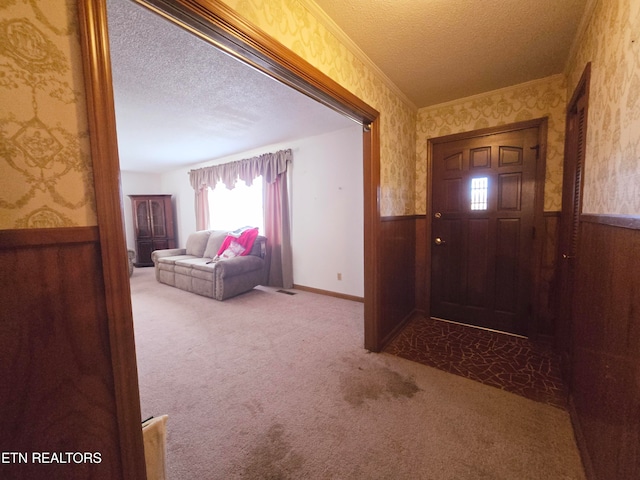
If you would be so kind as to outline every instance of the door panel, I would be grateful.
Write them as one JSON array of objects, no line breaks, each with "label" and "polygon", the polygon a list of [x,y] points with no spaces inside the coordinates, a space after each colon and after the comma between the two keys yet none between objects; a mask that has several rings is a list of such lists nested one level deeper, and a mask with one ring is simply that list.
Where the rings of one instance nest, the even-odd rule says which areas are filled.
[{"label": "door panel", "polygon": [[515,131],[433,144],[432,249],[431,316],[514,333],[527,334],[531,308],[531,264],[533,245],[534,212],[538,127]]},{"label": "door panel", "polygon": [[456,213],[461,211],[462,207],[462,182],[461,178],[454,178],[445,180],[444,188],[445,192],[443,211],[449,213]]},{"label": "door panel", "polygon": [[468,252],[467,279],[468,279],[467,290],[468,297],[467,302],[470,306],[479,307],[486,307],[489,292],[487,275],[490,250],[490,238],[489,233],[490,227],[488,219],[471,219],[469,222],[469,231],[468,242],[469,248]]},{"label": "door panel", "polygon": [[519,219],[498,219],[497,226],[497,241],[495,269],[495,283],[496,287],[495,294],[495,310],[504,315],[516,315],[518,311],[518,292],[520,272],[524,269],[518,265],[518,254],[520,250],[520,241],[521,223]]},{"label": "door panel", "polygon": [[509,174],[498,175],[498,210],[511,210],[518,211],[521,209],[522,191],[522,173],[513,173]]}]

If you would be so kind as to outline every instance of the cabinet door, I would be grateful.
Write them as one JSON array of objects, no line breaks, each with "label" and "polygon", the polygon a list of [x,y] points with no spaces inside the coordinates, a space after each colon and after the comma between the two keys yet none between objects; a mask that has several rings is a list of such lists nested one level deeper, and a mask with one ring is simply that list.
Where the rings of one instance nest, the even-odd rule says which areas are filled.
[{"label": "cabinet door", "polygon": [[152,246],[153,250],[158,250],[172,248],[174,247],[168,243],[170,242],[166,239],[154,239],[152,243]]},{"label": "cabinet door", "polygon": [[154,238],[162,237],[163,238],[167,236],[166,227],[164,205],[164,201],[161,199],[149,199],[149,209],[151,220],[151,228],[152,234]]},{"label": "cabinet door", "polygon": [[149,213],[149,205],[148,201],[135,201],[136,229],[136,238],[152,238],[152,231],[150,218]]},{"label": "cabinet door", "polygon": [[153,265],[151,257],[151,253],[155,249],[152,241],[142,241],[138,240],[136,246],[137,244],[137,249],[136,253],[137,255],[137,259],[136,266],[149,266]]}]

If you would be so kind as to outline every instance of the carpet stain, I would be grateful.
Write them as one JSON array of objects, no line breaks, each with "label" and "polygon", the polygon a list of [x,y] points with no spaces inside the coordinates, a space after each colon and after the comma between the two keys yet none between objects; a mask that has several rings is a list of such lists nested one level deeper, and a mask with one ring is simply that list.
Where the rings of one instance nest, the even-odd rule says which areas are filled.
[{"label": "carpet stain", "polygon": [[262,414],[264,411],[263,405],[260,401],[256,399],[252,399],[252,400],[243,403],[242,405],[251,413],[252,417],[256,417],[258,414]]},{"label": "carpet stain", "polygon": [[360,406],[367,400],[377,400],[384,397],[401,398],[401,397],[412,398],[415,394],[421,390],[416,384],[414,379],[405,377],[390,369],[385,367],[378,367],[369,369],[361,367],[357,367],[340,375],[340,385],[344,399],[354,406]]},{"label": "carpet stain", "polygon": [[295,473],[302,467],[304,460],[302,456],[294,452],[292,447],[286,438],[284,425],[277,423],[270,427],[268,431],[258,437],[256,446],[251,450],[243,478],[254,479],[282,480],[296,478],[300,478]]}]

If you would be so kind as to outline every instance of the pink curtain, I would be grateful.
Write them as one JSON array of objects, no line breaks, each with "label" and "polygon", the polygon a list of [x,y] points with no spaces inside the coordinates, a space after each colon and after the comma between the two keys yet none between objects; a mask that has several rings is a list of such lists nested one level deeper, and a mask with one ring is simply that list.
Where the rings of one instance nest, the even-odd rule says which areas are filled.
[{"label": "pink curtain", "polygon": [[265,234],[270,255],[270,264],[267,284],[292,289],[293,283],[292,252],[290,234],[290,220],[287,181],[288,164],[292,161],[292,151],[288,149],[221,165],[215,165],[189,171],[190,182],[196,193],[196,225],[198,230],[209,229],[208,188],[215,188],[218,181],[222,181],[228,188],[232,188],[238,179],[243,180],[248,186],[257,176],[262,176],[264,184],[263,192],[264,198],[263,204],[264,212]]},{"label": "pink curtain", "polygon": [[285,171],[277,176],[273,182],[264,181],[263,196],[265,235],[267,239],[267,247],[270,254],[270,261],[268,273],[267,285],[288,288],[293,288],[292,253],[290,235],[289,207],[287,185],[287,175]]},{"label": "pink curtain", "polygon": [[273,153],[269,153],[243,160],[200,168],[189,172],[190,182],[195,191],[197,191],[204,186],[214,189],[220,180],[223,182],[227,188],[233,189],[235,184],[238,179],[243,180],[246,184],[250,186],[256,177],[261,176],[270,183],[274,181],[276,177],[287,170],[288,163],[292,161],[292,151],[289,149],[280,151]]},{"label": "pink curtain", "polygon": [[196,230],[207,230],[209,227],[209,213],[208,192],[208,188],[206,186],[196,190],[195,197],[196,225]]}]

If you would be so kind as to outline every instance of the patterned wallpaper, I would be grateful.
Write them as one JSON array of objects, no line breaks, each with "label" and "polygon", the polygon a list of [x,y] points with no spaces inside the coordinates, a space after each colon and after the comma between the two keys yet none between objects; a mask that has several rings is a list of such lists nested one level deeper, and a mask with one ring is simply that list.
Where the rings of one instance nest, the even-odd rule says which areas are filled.
[{"label": "patterned wallpaper", "polygon": [[75,0],[0,0],[0,142],[0,229],[61,227],[96,225],[96,220],[84,90]]},{"label": "patterned wallpaper", "polygon": [[[426,142],[428,138],[549,115],[549,142],[545,188],[545,211],[559,210],[567,83],[571,92],[588,60],[593,62],[585,189],[584,212],[597,213],[637,214],[640,210],[640,72],[640,2],[636,0],[598,0],[580,48],[568,66],[568,82],[557,76],[421,110],[417,113],[360,61],[306,9],[299,0],[221,0],[243,16],[381,112],[381,197],[382,215],[402,215],[426,213]],[[81,61],[77,36],[76,0],[0,0],[0,149],[0,229],[96,225],[96,219]]]},{"label": "patterned wallpaper", "polygon": [[380,112],[381,136],[381,215],[406,215],[414,213],[415,143],[415,109],[404,102],[367,67],[359,60],[297,0],[221,0],[241,15]]},{"label": "patterned wallpaper", "polygon": [[526,83],[448,103],[420,109],[418,113],[417,129],[416,160],[416,199],[415,210],[417,214],[426,214],[426,183],[427,139],[548,116],[548,141],[547,152],[544,207],[545,211],[557,211],[561,209],[562,167],[563,162],[566,91],[564,75],[557,75],[543,79]]},{"label": "patterned wallpaper", "polygon": [[607,214],[640,215],[640,0],[599,0],[594,7],[594,11],[577,50],[568,67],[568,91],[573,92],[587,63],[592,61],[586,148],[583,208],[584,213]]}]

